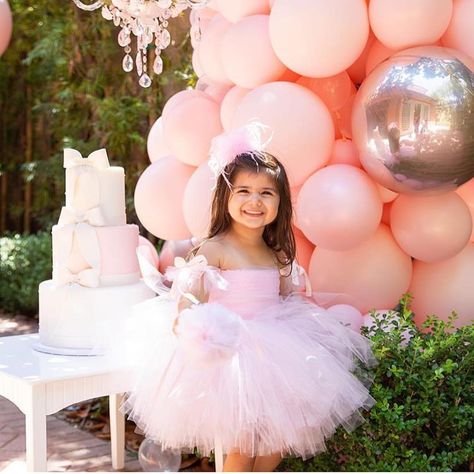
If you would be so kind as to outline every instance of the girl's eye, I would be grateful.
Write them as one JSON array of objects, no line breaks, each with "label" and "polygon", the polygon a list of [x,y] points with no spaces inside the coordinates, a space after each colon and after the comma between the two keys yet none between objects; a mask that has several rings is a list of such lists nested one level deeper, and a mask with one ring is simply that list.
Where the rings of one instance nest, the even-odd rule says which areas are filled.
[{"label": "girl's eye", "polygon": [[265,191],[261,194],[269,196],[273,196],[273,193],[270,191]]},{"label": "girl's eye", "polygon": [[242,189],[237,192],[240,194],[247,194],[248,192],[248,190]]}]

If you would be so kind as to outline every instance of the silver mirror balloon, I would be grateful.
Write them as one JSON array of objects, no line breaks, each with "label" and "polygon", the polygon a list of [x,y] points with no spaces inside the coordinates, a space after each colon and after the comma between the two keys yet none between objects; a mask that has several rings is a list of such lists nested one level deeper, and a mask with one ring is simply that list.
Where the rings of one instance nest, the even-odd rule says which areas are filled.
[{"label": "silver mirror balloon", "polygon": [[138,458],[141,468],[146,472],[178,472],[181,464],[181,453],[175,450],[163,449],[161,445],[148,438],[145,438],[140,445],[138,453]]},{"label": "silver mirror balloon", "polygon": [[359,150],[362,164],[370,176],[381,185],[394,191],[409,194],[438,194],[452,190],[474,177],[474,60],[456,51],[444,47],[428,46],[413,48],[397,53],[378,66],[364,81],[356,95],[352,118],[353,138]]}]

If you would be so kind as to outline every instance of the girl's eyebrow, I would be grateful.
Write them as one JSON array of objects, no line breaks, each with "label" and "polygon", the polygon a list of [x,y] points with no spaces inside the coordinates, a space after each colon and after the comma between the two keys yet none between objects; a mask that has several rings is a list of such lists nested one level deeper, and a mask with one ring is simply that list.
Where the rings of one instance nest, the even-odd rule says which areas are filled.
[{"label": "girl's eyebrow", "polygon": [[[239,189],[247,189],[251,188],[249,186],[245,186],[241,185],[242,186],[234,186],[234,188]],[[265,187],[261,189],[264,190],[268,190],[276,192],[275,188],[269,187]]]}]

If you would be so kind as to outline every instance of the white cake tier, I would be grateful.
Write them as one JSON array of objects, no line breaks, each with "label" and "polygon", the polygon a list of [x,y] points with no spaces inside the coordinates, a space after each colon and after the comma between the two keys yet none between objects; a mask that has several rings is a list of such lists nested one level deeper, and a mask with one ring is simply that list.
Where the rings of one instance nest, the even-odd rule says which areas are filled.
[{"label": "white cake tier", "polygon": [[67,349],[77,349],[79,354],[89,350],[100,351],[100,347],[106,342],[108,335],[104,333],[112,328],[118,329],[120,325],[125,324],[127,319],[131,314],[132,307],[138,303],[155,296],[154,292],[147,287],[143,282],[117,287],[85,288],[76,284],[57,287],[51,279],[43,282],[39,285],[39,335],[41,344],[50,348]]},{"label": "white cake tier", "polygon": [[84,223],[61,226],[53,226],[52,231],[53,263],[53,280],[58,286],[74,282],[87,287],[127,285],[138,282],[140,278],[140,271],[136,251],[138,245],[139,227],[133,224],[128,225],[104,227],[95,227]]},{"label": "white cake tier", "polygon": [[64,166],[66,170],[66,205],[61,211],[60,224],[79,222],[87,222],[97,226],[122,225],[126,224],[125,205],[125,192],[124,169],[120,167],[110,167],[105,149],[98,150],[90,154],[88,158],[82,158],[78,151],[71,149],[64,149]]}]

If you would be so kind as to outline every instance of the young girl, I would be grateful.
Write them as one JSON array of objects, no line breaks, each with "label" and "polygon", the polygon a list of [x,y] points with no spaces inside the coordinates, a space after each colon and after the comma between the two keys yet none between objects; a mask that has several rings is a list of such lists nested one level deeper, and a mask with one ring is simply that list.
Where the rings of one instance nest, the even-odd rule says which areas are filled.
[{"label": "young girl", "polygon": [[[142,304],[141,315],[150,314],[147,330],[151,341],[144,345],[136,384],[125,403],[125,409],[143,432],[166,448],[189,449],[196,447],[204,455],[219,445],[226,456],[224,471],[273,471],[285,455],[309,457],[325,449],[324,440],[332,435],[340,424],[349,431],[363,420],[358,410],[370,407],[374,402],[365,385],[353,375],[356,357],[367,364],[374,362],[368,340],[335,320],[307,296],[297,294],[297,276],[301,273],[295,264],[295,240],[291,229],[292,209],[288,180],[284,168],[276,158],[266,152],[249,149],[235,154],[235,144],[214,150],[211,165],[217,176],[209,234],[186,262],[179,258],[165,275],[173,281],[171,292]],[[239,140],[241,150],[250,146],[252,140]],[[227,135],[222,138],[231,142],[233,138]]]}]

